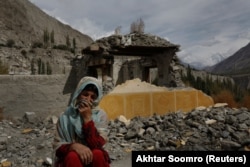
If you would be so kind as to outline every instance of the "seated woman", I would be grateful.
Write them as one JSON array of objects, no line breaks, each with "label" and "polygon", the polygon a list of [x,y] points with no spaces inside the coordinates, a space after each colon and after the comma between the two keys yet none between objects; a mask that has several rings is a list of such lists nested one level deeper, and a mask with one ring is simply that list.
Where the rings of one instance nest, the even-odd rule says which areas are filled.
[{"label": "seated woman", "polygon": [[102,97],[102,86],[96,78],[90,77],[83,77],[80,81],[74,94],[73,95],[70,105],[64,113],[59,117],[57,125],[57,131],[54,144],[55,152],[56,159],[55,164],[56,167],[83,167],[87,166],[96,167],[109,167],[110,161],[108,153],[102,148],[107,141],[107,131],[108,121],[106,113],[102,110],[97,108],[98,103]]}]

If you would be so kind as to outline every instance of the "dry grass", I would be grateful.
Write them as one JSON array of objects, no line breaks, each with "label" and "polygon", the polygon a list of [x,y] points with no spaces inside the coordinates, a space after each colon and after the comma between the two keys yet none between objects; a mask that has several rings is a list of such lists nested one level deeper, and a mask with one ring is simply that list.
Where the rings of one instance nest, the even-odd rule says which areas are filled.
[{"label": "dry grass", "polygon": [[250,109],[250,95],[246,95],[246,97],[245,95],[242,102],[242,106],[246,107],[246,108]]},{"label": "dry grass", "polygon": [[219,93],[215,95],[212,95],[212,97],[215,103],[227,103],[229,107],[234,108],[234,107],[236,108],[245,107],[249,109],[250,109],[250,95],[249,93],[244,95],[244,96],[240,102],[236,102],[234,98],[233,93],[227,90],[224,90]]},{"label": "dry grass", "polygon": [[227,90],[222,90],[221,92],[215,95],[212,95],[212,99],[213,98],[215,103],[227,103],[229,107],[234,108],[232,107],[236,107],[237,109],[238,105],[235,101],[234,98],[233,93]]}]

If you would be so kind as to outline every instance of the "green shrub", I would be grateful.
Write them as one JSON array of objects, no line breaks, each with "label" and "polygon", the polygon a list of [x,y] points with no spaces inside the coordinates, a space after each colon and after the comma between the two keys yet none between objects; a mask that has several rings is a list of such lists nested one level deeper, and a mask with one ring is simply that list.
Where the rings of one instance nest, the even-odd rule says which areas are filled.
[{"label": "green shrub", "polygon": [[9,47],[13,47],[15,45],[15,41],[13,39],[9,39],[8,41],[7,39],[6,46]]},{"label": "green shrub", "polygon": [[27,58],[27,51],[23,49],[22,51],[21,49],[21,55],[22,53],[23,57]]},{"label": "green shrub", "polygon": [[52,48],[57,49],[64,50],[68,50],[68,47],[66,45],[60,44],[61,45],[56,45]]},{"label": "green shrub", "polygon": [[32,48],[42,48],[43,46],[44,45],[40,42],[35,42],[32,44]]},{"label": "green shrub", "polygon": [[34,49],[30,49],[29,52],[31,53],[35,53],[35,50]]},{"label": "green shrub", "polygon": [[0,107],[0,121],[3,120],[3,107]]},{"label": "green shrub", "polygon": [[0,74],[8,74],[8,66],[2,63],[1,59],[0,61]]},{"label": "green shrub", "polygon": [[51,75],[52,73],[52,68],[49,62],[47,62],[46,65],[47,69],[46,67],[47,73],[46,71],[47,75]]}]

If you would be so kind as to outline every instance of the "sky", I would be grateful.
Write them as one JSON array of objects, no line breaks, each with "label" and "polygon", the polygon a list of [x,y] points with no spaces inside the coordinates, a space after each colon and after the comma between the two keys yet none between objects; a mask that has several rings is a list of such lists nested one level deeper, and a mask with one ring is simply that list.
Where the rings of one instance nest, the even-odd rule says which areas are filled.
[{"label": "sky", "polygon": [[172,43],[180,45],[180,51],[177,55],[181,61],[196,67],[201,67],[214,65],[223,59],[232,55],[241,48],[247,45],[250,41],[250,0],[28,0],[51,16],[79,31],[90,36],[94,40],[114,34],[114,30],[121,25],[121,34],[128,34],[130,31],[130,25],[139,19],[143,19],[145,26],[144,32],[164,38]]}]

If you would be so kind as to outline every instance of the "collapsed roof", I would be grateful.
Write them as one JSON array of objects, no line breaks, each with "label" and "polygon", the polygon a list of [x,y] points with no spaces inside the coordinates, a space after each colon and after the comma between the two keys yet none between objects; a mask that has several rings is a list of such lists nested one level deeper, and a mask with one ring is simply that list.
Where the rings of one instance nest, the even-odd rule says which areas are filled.
[{"label": "collapsed roof", "polygon": [[83,53],[88,54],[95,54],[107,56],[110,55],[137,55],[150,56],[157,53],[162,53],[168,49],[172,49],[176,51],[176,52],[179,51],[179,45],[173,44],[168,41],[164,39],[154,35],[146,34],[132,33],[134,34],[120,35],[110,35],[112,36],[102,38],[96,41],[89,46],[84,49],[83,48]]}]

